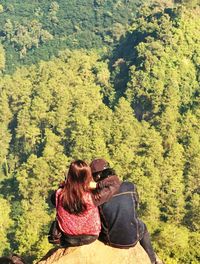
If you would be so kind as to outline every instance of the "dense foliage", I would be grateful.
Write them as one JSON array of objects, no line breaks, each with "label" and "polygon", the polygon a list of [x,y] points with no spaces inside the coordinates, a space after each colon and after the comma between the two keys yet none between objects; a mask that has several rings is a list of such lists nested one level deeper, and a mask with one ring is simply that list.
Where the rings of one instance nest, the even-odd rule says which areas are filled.
[{"label": "dense foliage", "polygon": [[[200,244],[200,121],[200,8],[187,4],[174,6],[155,3],[149,6],[141,6],[135,19],[109,57],[97,51],[69,50],[59,52],[58,57],[27,68],[18,69],[11,75],[1,75],[0,80],[0,162],[1,166],[0,175],[0,241],[0,255],[13,251],[26,256],[28,263],[40,258],[50,247],[47,241],[47,235],[50,222],[56,215],[48,200],[50,191],[55,189],[64,176],[64,172],[72,159],[81,158],[89,162],[96,157],[103,157],[109,161],[116,170],[121,179],[132,181],[137,184],[140,197],[140,215],[147,225],[150,231],[156,251],[166,264],[197,264],[200,260],[199,250]],[[5,46],[0,46],[0,71],[5,68]],[[36,28],[40,28],[40,39],[44,34],[49,37],[53,34],[41,25],[36,23]],[[110,1],[95,1],[97,6]],[[52,6],[56,7],[56,2],[51,2]],[[28,34],[33,34],[30,29]]]},{"label": "dense foliage", "polygon": [[0,3],[0,41],[5,46],[7,62],[5,71],[10,72],[19,65],[35,63],[41,60],[49,60],[52,56],[57,55],[59,50],[66,48],[102,48],[103,44],[107,46],[113,45],[126,30],[129,23],[136,11],[136,7],[137,3],[142,1],[134,0],[130,1],[122,0],[67,0],[48,1],[44,0],[38,1],[21,0],[17,1],[9,0],[2,0]]}]

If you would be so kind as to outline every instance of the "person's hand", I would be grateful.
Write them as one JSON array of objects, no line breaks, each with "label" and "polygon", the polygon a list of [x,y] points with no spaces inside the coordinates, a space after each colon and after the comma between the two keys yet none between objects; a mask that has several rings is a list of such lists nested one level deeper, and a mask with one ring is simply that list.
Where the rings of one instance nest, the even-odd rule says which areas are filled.
[{"label": "person's hand", "polygon": [[92,181],[89,183],[89,188],[91,189],[95,189],[97,184],[96,182]]}]

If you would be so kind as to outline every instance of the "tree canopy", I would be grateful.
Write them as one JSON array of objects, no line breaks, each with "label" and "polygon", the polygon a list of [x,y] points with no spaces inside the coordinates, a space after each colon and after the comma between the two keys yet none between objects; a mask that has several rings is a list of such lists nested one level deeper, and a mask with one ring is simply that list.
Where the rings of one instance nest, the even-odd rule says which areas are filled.
[{"label": "tree canopy", "polygon": [[[18,25],[12,22],[14,18],[11,14],[21,6],[19,1],[12,2],[2,1],[0,9],[1,14],[10,14],[10,21],[6,17],[6,29],[0,51],[1,60],[0,65],[0,148],[0,177],[1,203],[0,216],[1,255],[13,251],[26,257],[29,264],[40,258],[50,247],[47,240],[47,235],[50,223],[56,215],[49,201],[49,195],[64,178],[64,173],[73,159],[81,158],[88,162],[97,157],[102,157],[109,161],[121,179],[136,183],[140,197],[139,215],[145,221],[151,234],[156,251],[166,264],[199,264],[200,224],[199,199],[200,191],[200,95],[199,91],[200,71],[200,7],[181,3],[165,3],[158,1],[140,6],[132,18],[127,11],[125,18],[129,26],[123,28],[116,17],[115,32],[111,39],[103,40],[108,43],[115,42],[113,49],[108,50],[90,49],[63,49],[58,45],[57,56],[46,61],[42,60],[36,64],[16,69],[12,74],[5,74],[6,62],[11,55],[14,59],[25,46],[27,54],[22,54],[21,60],[25,61],[33,51],[46,56],[44,46],[53,43],[57,27],[64,33],[79,36],[60,27],[65,12],[74,9],[74,13],[68,23],[77,23],[75,31],[83,35],[83,28],[93,25],[89,18],[85,20],[81,17],[91,4],[96,13],[97,28],[102,23],[102,13],[107,5],[107,12],[104,17],[104,30],[111,28],[111,16],[108,12],[113,4],[121,17],[120,7],[131,7],[132,1],[84,1],[83,12],[75,19],[76,14],[80,11],[80,1],[72,1],[67,11],[64,2],[39,1],[43,8],[39,9],[36,2],[33,11],[37,17],[43,17],[45,9],[45,20],[33,21],[27,24],[15,17]],[[26,3],[23,12],[26,21],[33,3]],[[88,32],[83,37],[84,41],[92,41]],[[10,52],[11,46],[16,49],[14,53]],[[102,33],[103,39],[107,36]]]}]

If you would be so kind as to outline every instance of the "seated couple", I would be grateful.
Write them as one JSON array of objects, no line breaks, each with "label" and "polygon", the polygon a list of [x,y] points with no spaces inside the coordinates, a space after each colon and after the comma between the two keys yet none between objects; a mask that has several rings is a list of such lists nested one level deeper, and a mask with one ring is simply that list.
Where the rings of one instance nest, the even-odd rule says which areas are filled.
[{"label": "seated couple", "polygon": [[138,196],[135,185],[129,182],[121,182],[109,165],[104,159],[96,159],[88,166],[85,161],[79,160],[73,161],[69,167],[65,182],[59,186],[59,189],[52,194],[51,199],[52,203],[56,206],[56,213],[59,226],[63,234],[61,238],[61,247],[78,246],[91,243],[97,239],[111,246],[121,248],[129,248],[135,246],[138,240],[149,256],[152,264],[163,264],[157,257],[153,250],[148,232],[145,224],[137,218],[136,210],[138,203]]}]

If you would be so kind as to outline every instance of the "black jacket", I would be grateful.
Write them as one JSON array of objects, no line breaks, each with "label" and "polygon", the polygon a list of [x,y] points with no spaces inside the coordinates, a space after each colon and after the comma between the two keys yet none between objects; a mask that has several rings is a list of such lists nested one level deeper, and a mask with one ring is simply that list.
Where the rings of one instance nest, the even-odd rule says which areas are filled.
[{"label": "black jacket", "polygon": [[122,182],[117,193],[113,195],[111,199],[103,204],[99,205],[99,209],[101,218],[102,228],[99,238],[98,239],[111,246],[122,248],[127,248],[135,245],[140,239],[140,235],[143,231],[144,224],[138,219],[137,215],[136,210],[138,203],[138,196],[137,191],[135,185],[129,182]]}]

